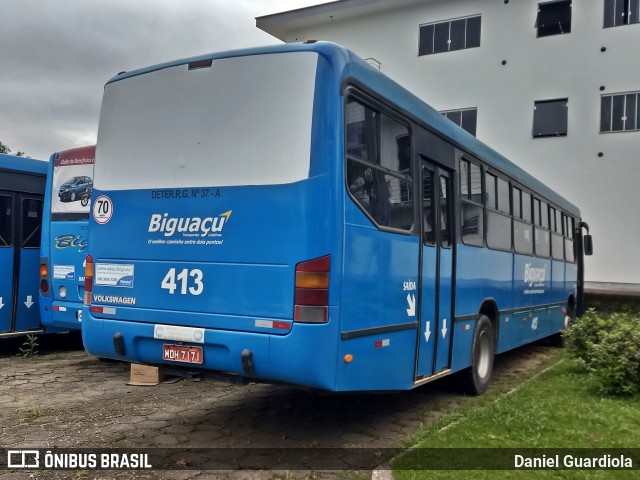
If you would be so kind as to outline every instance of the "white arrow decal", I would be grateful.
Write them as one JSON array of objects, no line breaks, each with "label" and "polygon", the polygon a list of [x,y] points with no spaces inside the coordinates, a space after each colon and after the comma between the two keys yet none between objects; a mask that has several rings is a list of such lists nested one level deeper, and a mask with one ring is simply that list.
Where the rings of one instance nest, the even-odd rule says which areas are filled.
[{"label": "white arrow decal", "polygon": [[32,296],[30,295],[27,296],[27,301],[24,302],[24,303],[28,309],[29,308],[35,303],[32,300]]},{"label": "white arrow decal", "polygon": [[0,308],[1,310],[4,306],[3,299],[3,297],[0,297]]},{"label": "white arrow decal", "polygon": [[406,309],[407,315],[410,317],[414,317],[416,313],[415,310],[415,296],[411,294],[408,294],[407,297],[406,296],[409,308]]},{"label": "white arrow decal", "polygon": [[431,334],[430,325],[430,321],[428,321],[427,320],[424,334],[425,338],[425,341],[428,342]]},{"label": "white arrow decal", "polygon": [[443,326],[441,331],[443,339],[444,339],[446,335],[448,330],[447,329],[447,318],[443,319]]}]

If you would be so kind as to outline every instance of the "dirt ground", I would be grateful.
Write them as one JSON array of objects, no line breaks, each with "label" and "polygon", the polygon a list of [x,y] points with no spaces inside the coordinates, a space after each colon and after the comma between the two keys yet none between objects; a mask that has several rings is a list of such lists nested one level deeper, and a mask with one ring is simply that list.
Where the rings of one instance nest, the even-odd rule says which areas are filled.
[{"label": "dirt ground", "polygon": [[[469,400],[455,386],[455,378],[434,382],[413,391],[399,393],[334,395],[279,385],[259,384],[235,385],[211,380],[197,381],[183,379],[154,386],[129,386],[129,364],[103,362],[86,354],[77,340],[62,348],[49,344],[32,359],[17,358],[6,346],[0,362],[0,413],[3,448],[156,448],[160,449],[209,448],[276,448],[314,449],[333,448],[397,448],[421,427],[451,409],[463,407]],[[174,479],[245,478],[258,480],[300,478],[370,478],[371,471],[355,471],[328,466],[332,471],[324,471],[315,464],[304,470],[232,470],[233,464],[222,460],[216,470],[88,471],[0,471],[0,479],[53,478],[111,478]],[[492,390],[507,392],[555,361],[559,355],[557,349],[541,345],[531,345],[497,357]],[[184,460],[167,456],[165,465],[185,466]]]}]

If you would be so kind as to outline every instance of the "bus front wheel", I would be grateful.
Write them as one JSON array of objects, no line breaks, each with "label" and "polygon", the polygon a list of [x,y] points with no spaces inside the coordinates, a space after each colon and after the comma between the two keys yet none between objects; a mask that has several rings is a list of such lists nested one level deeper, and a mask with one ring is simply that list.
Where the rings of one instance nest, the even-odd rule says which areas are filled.
[{"label": "bus front wheel", "polygon": [[480,315],[475,329],[471,352],[471,367],[465,372],[463,387],[465,392],[469,394],[476,395],[483,393],[487,388],[491,380],[493,369],[495,353],[495,334],[493,326],[489,318],[485,315]]}]

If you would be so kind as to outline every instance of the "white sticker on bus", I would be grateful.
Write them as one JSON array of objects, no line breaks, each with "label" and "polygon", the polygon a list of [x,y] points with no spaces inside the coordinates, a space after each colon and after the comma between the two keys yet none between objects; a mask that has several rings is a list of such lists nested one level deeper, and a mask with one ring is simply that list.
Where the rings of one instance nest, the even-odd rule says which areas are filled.
[{"label": "white sticker on bus", "polygon": [[93,207],[93,216],[95,221],[99,224],[105,224],[111,219],[113,212],[113,205],[111,199],[104,195],[100,195],[95,201]]},{"label": "white sticker on bus", "polygon": [[134,283],[134,265],[126,264],[113,264],[95,263],[95,277],[94,281],[96,285],[105,286],[121,287],[132,288]]}]

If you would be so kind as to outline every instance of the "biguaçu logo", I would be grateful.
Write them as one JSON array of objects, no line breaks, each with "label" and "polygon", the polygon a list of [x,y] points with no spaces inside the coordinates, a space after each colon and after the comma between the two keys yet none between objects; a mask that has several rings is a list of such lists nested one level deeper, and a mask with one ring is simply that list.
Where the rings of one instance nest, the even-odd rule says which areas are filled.
[{"label": "bigua\u00e7u logo", "polygon": [[546,265],[540,268],[536,267],[532,267],[531,263],[525,264],[524,277],[524,282],[528,284],[530,288],[534,285],[540,285],[544,284],[546,276]]},{"label": "bigua\u00e7u logo", "polygon": [[83,239],[80,235],[77,236],[72,234],[65,234],[55,237],[55,249],[74,248],[78,248],[78,252],[83,252],[86,248],[88,243],[87,239]]},{"label": "bigua\u00e7u logo", "polygon": [[197,236],[204,237],[213,234],[218,234],[222,231],[232,212],[231,210],[214,217],[169,217],[168,213],[160,214],[152,214],[148,229],[149,233],[161,232],[164,237],[171,237],[177,232],[181,233],[185,236]]}]

